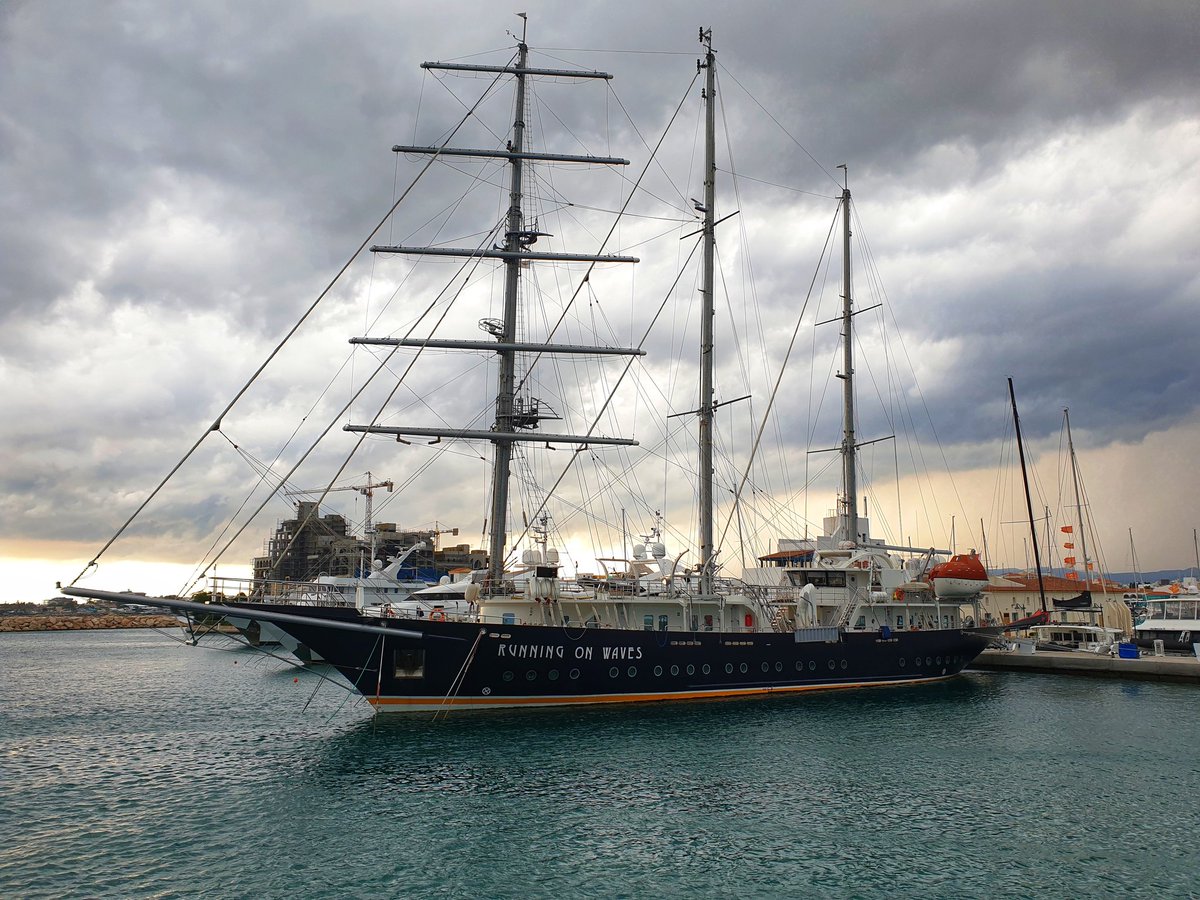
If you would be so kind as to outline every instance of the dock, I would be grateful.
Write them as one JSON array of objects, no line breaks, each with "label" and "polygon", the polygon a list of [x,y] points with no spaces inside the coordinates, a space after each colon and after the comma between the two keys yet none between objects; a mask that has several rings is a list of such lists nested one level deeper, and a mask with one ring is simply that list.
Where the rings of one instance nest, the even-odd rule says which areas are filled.
[{"label": "dock", "polygon": [[967,669],[993,671],[1019,671],[1046,674],[1064,674],[1119,679],[1200,684],[1200,660],[1190,656],[1146,656],[1136,659],[1130,659],[1072,651],[1048,651],[1029,653],[989,649],[982,652]]}]

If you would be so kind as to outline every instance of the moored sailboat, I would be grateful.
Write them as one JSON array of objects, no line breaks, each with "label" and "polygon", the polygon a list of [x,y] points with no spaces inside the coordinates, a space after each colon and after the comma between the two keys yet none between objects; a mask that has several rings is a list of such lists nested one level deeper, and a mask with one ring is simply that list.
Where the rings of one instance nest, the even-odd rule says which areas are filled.
[{"label": "moored sailboat", "polygon": [[[915,551],[875,541],[857,511],[853,376],[853,303],[850,278],[850,190],[841,193],[844,246],[842,491],[837,515],[828,523],[827,534],[804,565],[785,568],[775,584],[753,584],[721,575],[714,538],[713,435],[713,311],[716,189],[715,132],[716,66],[710,31],[702,31],[706,145],[702,236],[701,335],[697,489],[699,504],[698,561],[693,568],[682,567],[654,548],[633,581],[598,579],[584,586],[560,577],[560,566],[546,551],[529,559],[530,571],[518,582],[505,571],[510,470],[514,445],[634,446],[634,440],[595,434],[551,434],[538,430],[539,414],[518,395],[516,359],[523,354],[641,355],[640,349],[523,342],[517,328],[523,269],[542,261],[634,263],[627,255],[545,253],[533,247],[544,233],[526,220],[522,205],[526,167],[539,162],[621,165],[625,160],[533,152],[526,145],[524,116],[527,80],[541,77],[608,78],[606,73],[533,68],[523,35],[511,66],[425,63],[424,67],[511,77],[515,83],[515,117],[503,150],[468,150],[445,146],[396,148],[408,153],[502,159],[508,167],[508,203],[503,244],[486,249],[376,245],[375,252],[499,260],[504,270],[503,318],[492,321],[493,342],[359,337],[359,344],[483,351],[496,354],[498,377],[493,425],[488,429],[347,425],[350,433],[490,442],[493,447],[488,570],[467,608],[446,609],[438,615],[370,615],[354,604],[295,606],[265,603],[251,612],[322,656],[378,709],[408,710],[600,703],[717,697],[926,682],[956,676],[994,636],[969,609],[987,579],[968,578],[946,590],[927,590],[897,554]],[[223,607],[160,599],[159,604],[185,611],[220,611]],[[106,592],[66,587],[64,594],[98,597]]]}]

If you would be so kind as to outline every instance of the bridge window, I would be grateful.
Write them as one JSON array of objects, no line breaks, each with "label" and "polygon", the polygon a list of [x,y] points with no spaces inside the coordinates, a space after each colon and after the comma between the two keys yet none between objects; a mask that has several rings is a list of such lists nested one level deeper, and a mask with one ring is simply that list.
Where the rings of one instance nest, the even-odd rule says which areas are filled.
[{"label": "bridge window", "polygon": [[643,624],[644,630],[651,631],[654,627],[654,616],[649,614],[644,616],[643,620]]},{"label": "bridge window", "polygon": [[669,615],[663,614],[658,616],[658,629],[661,631],[666,631],[668,627],[669,619]]}]

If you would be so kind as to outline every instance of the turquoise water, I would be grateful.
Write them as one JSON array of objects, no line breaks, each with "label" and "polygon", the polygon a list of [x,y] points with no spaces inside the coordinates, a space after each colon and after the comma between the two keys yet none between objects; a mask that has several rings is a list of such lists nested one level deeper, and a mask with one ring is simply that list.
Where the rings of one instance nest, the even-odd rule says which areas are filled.
[{"label": "turquoise water", "polygon": [[310,674],[246,651],[183,647],[152,631],[0,635],[0,897],[532,897],[971,897],[1200,896],[1200,692],[1195,687],[975,672],[943,685],[754,700],[593,709],[457,714],[437,723],[405,716],[375,720],[365,703]]}]

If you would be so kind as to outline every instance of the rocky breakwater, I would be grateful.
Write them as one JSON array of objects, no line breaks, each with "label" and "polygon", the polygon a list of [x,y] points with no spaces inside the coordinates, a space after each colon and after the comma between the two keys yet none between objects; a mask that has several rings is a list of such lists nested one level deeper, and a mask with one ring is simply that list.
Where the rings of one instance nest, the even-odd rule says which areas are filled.
[{"label": "rocky breakwater", "polygon": [[83,614],[61,614],[0,616],[0,632],[29,632],[75,630],[140,628],[177,628],[180,623],[175,617],[164,615],[138,615],[107,613]]}]

